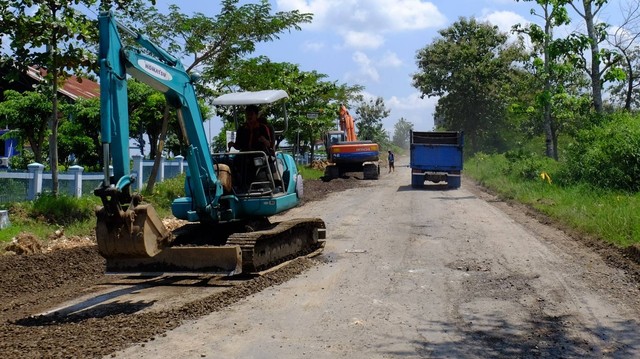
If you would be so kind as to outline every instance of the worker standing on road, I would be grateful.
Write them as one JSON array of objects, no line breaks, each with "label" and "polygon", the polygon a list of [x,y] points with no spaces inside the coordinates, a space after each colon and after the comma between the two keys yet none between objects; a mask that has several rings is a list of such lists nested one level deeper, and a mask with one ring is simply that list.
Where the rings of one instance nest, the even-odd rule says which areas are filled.
[{"label": "worker standing on road", "polygon": [[391,171],[395,172],[394,163],[394,155],[392,151],[390,150],[388,150],[388,159],[389,169],[389,173],[393,172]]}]

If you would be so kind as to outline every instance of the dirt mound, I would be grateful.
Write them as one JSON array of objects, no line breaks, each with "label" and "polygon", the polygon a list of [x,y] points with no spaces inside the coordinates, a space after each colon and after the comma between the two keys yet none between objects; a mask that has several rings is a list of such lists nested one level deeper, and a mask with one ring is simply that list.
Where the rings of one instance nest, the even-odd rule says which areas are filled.
[{"label": "dirt mound", "polygon": [[339,192],[358,187],[370,185],[370,181],[366,181],[355,177],[345,177],[331,180],[326,182],[321,180],[304,180],[304,188],[303,203],[306,202],[320,200],[324,199],[329,193]]},{"label": "dirt mound", "polygon": [[38,253],[42,253],[43,249],[43,246],[39,239],[34,235],[30,233],[20,233],[14,238],[10,244],[5,247],[5,251],[15,254],[22,255],[26,255]]}]

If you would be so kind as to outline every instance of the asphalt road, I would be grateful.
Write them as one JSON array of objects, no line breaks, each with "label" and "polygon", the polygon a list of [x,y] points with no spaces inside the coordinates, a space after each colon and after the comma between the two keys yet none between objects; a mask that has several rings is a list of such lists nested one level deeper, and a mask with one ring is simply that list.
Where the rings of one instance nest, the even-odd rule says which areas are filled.
[{"label": "asphalt road", "polygon": [[597,254],[563,234],[519,213],[489,196],[481,195],[466,182],[461,189],[447,190],[437,187],[424,190],[411,190],[409,170],[401,157],[393,174],[383,173],[381,179],[367,186],[329,195],[325,200],[308,203],[285,214],[281,218],[322,217],[327,225],[327,245],[318,265],[285,283],[252,295],[227,308],[183,325],[152,341],[116,353],[115,357],[138,358],[559,358],[625,358],[640,357],[638,286],[630,282],[623,271],[609,267]]}]

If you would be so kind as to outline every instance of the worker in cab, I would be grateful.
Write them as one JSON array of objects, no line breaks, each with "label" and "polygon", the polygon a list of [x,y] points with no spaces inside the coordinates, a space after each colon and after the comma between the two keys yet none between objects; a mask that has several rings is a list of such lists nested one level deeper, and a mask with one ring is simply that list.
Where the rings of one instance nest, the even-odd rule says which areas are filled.
[{"label": "worker in cab", "polygon": [[[273,158],[274,154],[269,127],[259,122],[259,108],[255,105],[248,105],[245,109],[245,123],[238,128],[235,142],[232,141],[228,143],[229,150],[233,147],[241,152],[256,151],[265,152],[267,161],[266,163],[273,174],[275,166]],[[263,167],[255,167],[253,158],[262,156],[257,154],[250,154],[246,156],[235,157],[233,169],[234,177],[233,182],[240,192],[244,192],[251,189],[252,182],[264,182],[269,178]]]},{"label": "worker in cab", "polygon": [[268,127],[265,125],[259,122],[259,108],[255,105],[250,105],[245,108],[245,123],[237,129],[236,142],[230,141],[228,144],[229,151],[233,147],[241,151],[262,151],[270,155],[272,151],[271,140],[271,135]]}]

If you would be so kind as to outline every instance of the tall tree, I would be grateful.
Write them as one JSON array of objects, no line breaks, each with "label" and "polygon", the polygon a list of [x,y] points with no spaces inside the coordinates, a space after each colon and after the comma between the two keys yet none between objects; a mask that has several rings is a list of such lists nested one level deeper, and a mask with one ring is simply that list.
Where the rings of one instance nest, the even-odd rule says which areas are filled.
[{"label": "tall tree", "polygon": [[166,100],[164,95],[145,84],[135,79],[129,79],[128,84],[129,111],[130,117],[129,125],[130,127],[130,133],[135,134],[139,147],[144,148],[146,144],[143,135],[145,132],[149,139],[149,145],[152,159],[156,153],[157,146],[161,131],[163,120],[164,110],[167,104]]},{"label": "tall tree", "polygon": [[58,194],[58,128],[60,121],[58,106],[58,89],[69,75],[96,65],[90,60],[95,56],[91,44],[97,44],[97,30],[94,20],[79,12],[74,8],[79,4],[91,9],[98,4],[100,8],[107,9],[113,4],[122,10],[135,0],[0,0],[0,36],[7,36],[14,65],[25,72],[28,66],[44,67],[46,82],[50,85],[49,92],[53,110],[48,124],[50,133],[49,144],[49,158],[52,175],[52,193]]},{"label": "tall tree", "polygon": [[469,19],[462,18],[449,27],[438,32],[440,36],[434,42],[419,50],[417,56],[418,72],[413,75],[413,84],[425,97],[440,96],[436,110],[436,126],[448,130],[463,130],[472,153],[479,151],[490,144],[500,133],[505,126],[505,119],[507,104],[503,90],[503,85],[508,82],[515,63],[522,60],[522,51],[520,45],[508,43],[507,34],[499,31],[497,27],[486,23],[480,23],[473,18]]},{"label": "tall tree", "polygon": [[377,143],[382,146],[388,145],[389,141],[388,135],[383,127],[382,120],[386,118],[390,115],[390,111],[386,107],[382,97],[378,97],[375,99],[370,99],[369,101],[361,100],[356,109],[356,127],[358,131],[358,138],[362,140],[370,140]]},{"label": "tall tree", "polygon": [[591,79],[591,88],[594,110],[599,114],[603,112],[602,88],[604,80],[620,78],[621,73],[615,66],[622,60],[618,53],[607,48],[600,48],[600,44],[607,39],[607,24],[595,22],[598,14],[608,2],[608,0],[581,0],[582,6],[580,7],[575,5],[574,0],[560,0],[560,4],[567,4],[572,7],[577,14],[584,20],[587,32],[586,36],[582,34],[574,34],[572,39],[570,39],[578,51],[583,51],[588,49],[590,61],[589,63],[586,56],[575,57],[576,63],[584,69]]},{"label": "tall tree", "polygon": [[632,110],[632,105],[638,107],[640,99],[638,97],[638,89],[640,86],[640,51],[638,41],[640,38],[640,2],[636,1],[628,1],[621,5],[622,22],[608,38],[608,43],[617,49],[621,56],[621,61],[625,74],[623,81],[619,81],[613,85],[611,91],[613,95],[622,99],[624,108],[628,111]]},{"label": "tall tree", "polygon": [[[60,156],[64,161],[73,155],[77,163],[85,167],[85,170],[100,171],[100,162],[102,159],[102,148],[99,137],[100,131],[100,105],[98,97],[90,99],[80,99],[70,106],[66,106],[69,119],[62,122],[60,126],[59,146]],[[70,160],[67,165],[73,164]]]},{"label": "tall tree", "polygon": [[[532,14],[542,19],[544,23],[543,28],[533,22],[522,28],[519,24],[514,26],[514,30],[528,35],[535,48],[534,52],[539,53],[541,57],[535,58],[532,65],[533,69],[543,83],[542,90],[538,95],[538,102],[542,107],[542,121],[545,138],[546,156],[558,159],[557,142],[557,126],[552,115],[552,91],[557,91],[557,87],[552,86],[557,82],[557,65],[559,58],[563,57],[566,49],[560,45],[565,42],[554,40],[553,30],[560,26],[569,24],[570,20],[566,7],[558,0],[535,0],[539,5],[541,11],[531,10]],[[534,0],[522,0],[528,2]]]},{"label": "tall tree", "polygon": [[[231,63],[254,51],[256,43],[276,40],[282,32],[301,29],[300,25],[311,21],[312,15],[295,11],[272,13],[271,3],[267,0],[261,0],[257,3],[239,5],[240,0],[222,0],[220,13],[213,18],[198,12],[190,16],[182,14],[178,5],[171,5],[168,14],[160,14],[153,8],[138,13],[139,17],[131,19],[143,23],[144,33],[171,52],[177,58],[190,58],[194,60],[186,69],[187,73],[198,70],[202,73],[202,82],[198,89],[201,94],[214,94],[219,92],[219,80],[227,75]],[[166,132],[160,134],[156,154],[156,160],[146,190],[152,190],[155,182],[155,177],[159,164],[159,155],[162,151]],[[169,115],[164,117],[162,128],[168,128]]]},{"label": "tall tree", "polygon": [[394,131],[392,139],[392,143],[397,146],[404,149],[409,149],[409,132],[414,129],[414,124],[401,117],[394,126]]}]

